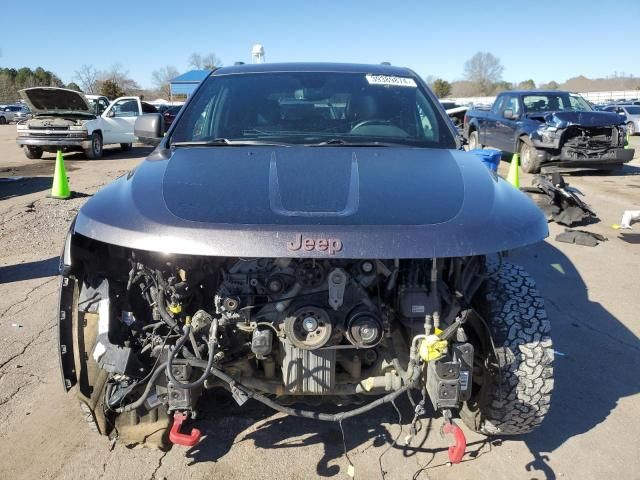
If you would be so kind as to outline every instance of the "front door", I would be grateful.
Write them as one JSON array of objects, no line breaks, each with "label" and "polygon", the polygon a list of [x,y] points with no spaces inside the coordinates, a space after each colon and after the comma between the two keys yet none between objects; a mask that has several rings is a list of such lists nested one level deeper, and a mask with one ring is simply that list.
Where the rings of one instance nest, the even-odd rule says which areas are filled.
[{"label": "front door", "polygon": [[139,116],[141,111],[140,100],[136,97],[124,97],[116,100],[103,114],[102,117],[104,124],[103,136],[105,144],[116,143],[134,143],[134,126],[137,116]]},{"label": "front door", "polygon": [[[517,129],[520,116],[520,109],[518,99],[518,97],[514,95],[508,95],[501,107],[501,110],[497,119],[495,128],[495,132],[493,140],[493,146],[503,151],[513,153],[515,142],[515,133]],[[505,118],[504,114],[506,110],[510,110],[516,118]]]}]

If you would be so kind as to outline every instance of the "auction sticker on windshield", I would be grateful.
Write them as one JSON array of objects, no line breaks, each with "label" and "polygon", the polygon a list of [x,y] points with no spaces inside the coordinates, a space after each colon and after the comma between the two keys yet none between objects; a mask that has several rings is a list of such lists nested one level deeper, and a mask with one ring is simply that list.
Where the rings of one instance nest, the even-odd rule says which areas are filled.
[{"label": "auction sticker on windshield", "polygon": [[366,78],[369,84],[374,85],[398,86],[403,87],[417,87],[415,80],[411,78],[385,75],[379,75],[367,74]]}]

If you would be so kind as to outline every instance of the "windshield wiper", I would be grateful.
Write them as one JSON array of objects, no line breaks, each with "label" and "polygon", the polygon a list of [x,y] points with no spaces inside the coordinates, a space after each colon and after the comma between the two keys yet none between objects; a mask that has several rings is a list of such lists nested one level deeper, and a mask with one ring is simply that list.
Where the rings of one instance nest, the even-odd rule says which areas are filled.
[{"label": "windshield wiper", "polygon": [[200,141],[190,141],[172,142],[170,146],[181,147],[216,146],[290,146],[290,144],[257,140],[231,140],[224,138],[215,138],[215,139]]},{"label": "windshield wiper", "polygon": [[347,146],[370,147],[386,147],[399,145],[400,144],[373,141],[375,142],[352,142],[344,139],[338,138],[333,138],[328,140],[316,143],[304,144],[304,146]]}]

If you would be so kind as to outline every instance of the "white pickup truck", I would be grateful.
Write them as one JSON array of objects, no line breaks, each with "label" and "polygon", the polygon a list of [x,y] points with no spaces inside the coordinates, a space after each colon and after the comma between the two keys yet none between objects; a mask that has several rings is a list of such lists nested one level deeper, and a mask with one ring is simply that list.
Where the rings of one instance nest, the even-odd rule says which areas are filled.
[{"label": "white pickup truck", "polygon": [[96,115],[96,110],[82,93],[67,89],[44,87],[35,87],[19,91],[21,95],[30,108],[33,115],[31,119],[21,122],[17,126],[17,144],[22,147],[28,159],[42,158],[43,152],[70,151],[83,151],[89,159],[97,159],[102,157],[104,145],[119,144],[124,152],[131,149],[134,141],[134,125],[136,118],[144,113],[156,113],[157,109],[152,105],[141,101],[137,96],[121,97],[112,102],[100,115]]}]

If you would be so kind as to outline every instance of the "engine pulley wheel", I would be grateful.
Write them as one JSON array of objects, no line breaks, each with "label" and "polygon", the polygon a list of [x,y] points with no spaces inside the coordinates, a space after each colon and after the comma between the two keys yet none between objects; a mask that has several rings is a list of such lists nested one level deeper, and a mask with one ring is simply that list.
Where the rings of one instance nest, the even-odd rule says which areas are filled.
[{"label": "engine pulley wheel", "polygon": [[322,284],[325,278],[325,272],[321,264],[312,260],[303,261],[296,269],[296,273],[295,274],[298,281],[304,288],[314,288]]},{"label": "engine pulley wheel", "polygon": [[285,319],[285,332],[290,342],[298,348],[309,350],[316,349],[325,346],[331,338],[333,330],[331,320],[327,312],[320,308],[313,306],[307,306],[298,309],[290,316]]},{"label": "engine pulley wheel", "polygon": [[370,348],[375,346],[381,341],[383,328],[379,319],[369,312],[360,312],[353,315],[347,322],[347,336],[350,342],[359,348]]}]

